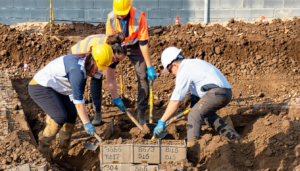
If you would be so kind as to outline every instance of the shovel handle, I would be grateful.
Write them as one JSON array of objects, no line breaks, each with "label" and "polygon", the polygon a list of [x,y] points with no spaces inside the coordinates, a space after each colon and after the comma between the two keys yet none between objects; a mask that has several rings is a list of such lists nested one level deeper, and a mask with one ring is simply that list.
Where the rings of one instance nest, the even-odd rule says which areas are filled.
[{"label": "shovel handle", "polygon": [[151,76],[150,81],[150,103],[149,118],[149,123],[152,124],[153,122],[153,80]]},{"label": "shovel handle", "polygon": [[94,135],[99,142],[102,143],[103,141],[99,135],[96,135],[98,134],[94,132]]},{"label": "shovel handle", "polygon": [[122,68],[122,64],[119,66],[121,66],[120,69],[120,85],[121,97],[122,101],[124,97],[123,95],[124,93],[123,84],[123,79]]},{"label": "shovel handle", "polygon": [[123,107],[125,108],[123,108],[125,112],[128,116],[135,124],[140,130],[143,130],[143,128],[139,123],[129,112],[125,106]]},{"label": "shovel handle", "polygon": [[166,127],[172,123],[176,120],[180,118],[185,115],[187,115],[190,111],[190,109],[189,109],[187,110],[186,110],[183,112],[170,119],[166,122]]}]

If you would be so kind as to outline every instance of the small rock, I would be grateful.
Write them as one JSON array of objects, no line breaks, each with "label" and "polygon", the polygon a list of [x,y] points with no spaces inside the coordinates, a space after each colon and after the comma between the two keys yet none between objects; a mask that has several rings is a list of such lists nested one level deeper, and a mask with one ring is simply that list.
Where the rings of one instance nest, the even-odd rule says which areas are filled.
[{"label": "small rock", "polygon": [[92,170],[95,170],[96,168],[96,166],[92,167]]},{"label": "small rock", "polygon": [[272,151],[271,149],[267,149],[265,152],[265,155],[269,157],[271,156],[273,152]]},{"label": "small rock", "polygon": [[247,167],[249,167],[253,166],[253,163],[249,160],[247,160],[245,163],[246,168]]},{"label": "small rock", "polygon": [[154,31],[153,29],[153,34],[158,34],[162,32],[164,30],[162,29],[155,29]]},{"label": "small rock", "polygon": [[18,157],[18,156],[15,152],[13,155],[13,161],[17,161]]},{"label": "small rock", "polygon": [[289,145],[293,145],[294,143],[294,141],[286,141],[285,144]]},{"label": "small rock", "polygon": [[215,48],[215,52],[216,54],[220,54],[220,50],[221,51],[219,46]]},{"label": "small rock", "polygon": [[231,18],[229,21],[229,23],[234,23],[234,18]]},{"label": "small rock", "polygon": [[2,165],[5,165],[7,162],[7,160],[5,159],[3,160],[2,161]]},{"label": "small rock", "polygon": [[272,123],[268,121],[264,121],[265,126],[271,125]]},{"label": "small rock", "polygon": [[7,54],[7,50],[2,50],[0,53],[1,56],[3,56]]},{"label": "small rock", "polygon": [[270,143],[273,144],[277,142],[276,140],[270,140]]},{"label": "small rock", "polygon": [[259,60],[263,57],[260,55],[256,55],[256,59]]},{"label": "small rock", "polygon": [[282,127],[285,128],[289,128],[290,126],[290,122],[288,120],[284,120],[282,124]]},{"label": "small rock", "polygon": [[297,166],[298,165],[298,161],[296,159],[293,163],[293,166]]},{"label": "small rock", "polygon": [[264,97],[265,96],[264,93],[260,93],[259,92],[258,97]]}]

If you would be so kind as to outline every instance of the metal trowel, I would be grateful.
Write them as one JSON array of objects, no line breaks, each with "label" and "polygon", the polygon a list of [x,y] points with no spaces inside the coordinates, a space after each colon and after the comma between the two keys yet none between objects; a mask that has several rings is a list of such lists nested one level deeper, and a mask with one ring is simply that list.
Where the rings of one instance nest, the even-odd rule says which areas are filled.
[{"label": "metal trowel", "polygon": [[[102,143],[103,141],[95,132],[94,135],[97,139],[94,143],[94,144],[89,143],[91,142],[87,142],[83,144],[84,148],[94,151],[98,148],[97,142],[98,144],[98,142]],[[104,139],[109,139],[114,132],[114,121],[112,120],[108,126],[104,133]]]}]

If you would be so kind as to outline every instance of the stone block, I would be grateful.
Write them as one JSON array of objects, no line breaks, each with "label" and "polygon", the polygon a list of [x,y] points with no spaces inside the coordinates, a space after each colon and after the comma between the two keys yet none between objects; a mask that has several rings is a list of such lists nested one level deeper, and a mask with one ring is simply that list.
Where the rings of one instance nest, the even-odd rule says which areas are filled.
[{"label": "stone block", "polygon": [[284,8],[300,8],[300,1],[298,0],[284,0]]},{"label": "stone block", "polygon": [[188,18],[194,18],[195,16],[195,11],[193,10],[171,10],[171,18],[176,18],[177,14],[179,17],[179,18],[183,18],[181,19]]},{"label": "stone block", "polygon": [[68,1],[68,8],[73,9],[88,9],[93,8],[94,4],[94,1],[90,0],[70,0],[72,1]]},{"label": "stone block", "polygon": [[283,8],[283,0],[264,0],[264,8]]},{"label": "stone block", "polygon": [[[0,7],[0,17],[2,18],[7,17],[11,17],[11,9],[1,9]],[[4,19],[4,21],[5,21],[5,20]]]},{"label": "stone block", "polygon": [[187,1],[183,1],[182,4],[182,9],[203,9],[204,7],[204,0],[185,0]]},{"label": "stone block", "polygon": [[43,18],[49,18],[49,14],[50,16],[49,11],[50,10],[42,9],[31,9],[30,12],[30,17],[33,18],[38,18],[36,19]]},{"label": "stone block", "polygon": [[56,8],[63,9],[68,9],[68,0],[53,0],[53,8],[56,9]]},{"label": "stone block", "polygon": [[67,9],[63,9],[61,10],[57,10],[57,16],[53,18],[66,19],[70,19],[85,18],[84,13],[85,15],[84,10],[75,10]]},{"label": "stone block", "polygon": [[232,8],[230,9],[235,8],[242,8],[242,0],[221,0],[221,8]]},{"label": "stone block", "polygon": [[[35,1],[33,0],[13,0],[13,3],[14,1],[14,8],[35,8]],[[11,1],[12,1],[12,0],[9,0]]]},{"label": "stone block", "polygon": [[167,10],[162,10],[158,9],[160,10],[153,10],[149,11],[148,18],[164,18],[164,19],[172,17],[169,15],[171,15],[171,11],[166,9]]},{"label": "stone block", "polygon": [[109,9],[113,10],[113,2],[112,0],[108,0],[104,1],[95,0],[94,2],[93,0],[94,6],[93,8],[96,9]]},{"label": "stone block", "polygon": [[204,10],[195,10],[195,18],[204,18]]},{"label": "stone block", "polygon": [[92,19],[93,18],[107,18],[108,14],[113,10],[111,9],[100,9],[96,10],[95,9],[91,10],[88,10],[89,13],[88,18]]},{"label": "stone block", "polygon": [[10,9],[10,16],[8,17],[17,18],[30,18],[30,9],[24,9],[12,8],[14,9]]},{"label": "stone block", "polygon": [[1,8],[9,8],[14,6],[13,0],[0,0]]},{"label": "stone block", "polygon": [[133,6],[139,9],[156,9],[160,6],[158,4],[158,0],[154,1],[133,1]]},{"label": "stone block", "polygon": [[272,9],[236,9],[235,12],[235,18],[260,18],[261,16],[265,16],[266,18],[270,18],[274,17],[274,10]]},{"label": "stone block", "polygon": [[222,10],[224,9],[220,10],[222,9],[219,10],[215,9],[214,10],[210,10],[209,13],[209,18],[213,18],[217,19],[216,18],[220,19],[225,18],[233,18],[235,17],[235,13],[234,9]]},{"label": "stone block", "polygon": [[260,0],[244,0],[243,4],[243,8],[263,8],[264,4],[264,1]]},{"label": "stone block", "polygon": [[188,4],[184,2],[184,3],[181,1],[183,0],[171,0],[169,1],[159,1],[159,8],[162,9],[178,9],[182,8],[182,5],[184,4]]},{"label": "stone block", "polygon": [[291,17],[292,17],[291,14],[291,9],[275,9],[274,12],[275,19],[276,18]]},{"label": "stone block", "polygon": [[290,16],[292,17],[296,16],[299,17],[300,15],[300,8],[293,8],[292,10],[291,8],[291,12]]}]

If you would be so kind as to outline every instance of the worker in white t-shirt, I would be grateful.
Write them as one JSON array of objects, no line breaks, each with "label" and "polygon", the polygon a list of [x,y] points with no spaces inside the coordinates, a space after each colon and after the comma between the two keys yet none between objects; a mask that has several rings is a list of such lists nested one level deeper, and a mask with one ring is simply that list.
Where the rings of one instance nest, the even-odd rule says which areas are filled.
[{"label": "worker in white t-shirt", "polygon": [[170,101],[164,114],[158,122],[158,125],[155,127],[154,134],[159,135],[165,128],[166,122],[177,109],[187,94],[189,89],[193,98],[192,107],[188,115],[187,138],[188,146],[191,141],[200,139],[201,128],[202,122],[206,120],[208,124],[221,134],[231,140],[240,140],[242,139],[237,132],[224,122],[222,118],[216,114],[218,110],[226,106],[230,101],[232,97],[232,93],[230,84],[221,72],[213,65],[201,59],[184,59],[181,53],[181,49],[174,47],[168,47],[163,52],[161,56],[161,61],[165,72],[169,71],[172,75],[176,76],[175,88],[172,94]]}]

